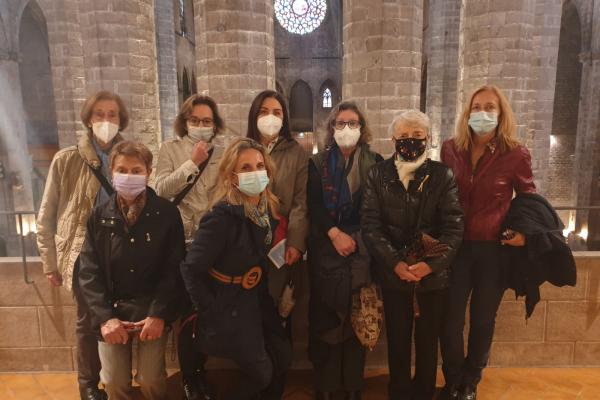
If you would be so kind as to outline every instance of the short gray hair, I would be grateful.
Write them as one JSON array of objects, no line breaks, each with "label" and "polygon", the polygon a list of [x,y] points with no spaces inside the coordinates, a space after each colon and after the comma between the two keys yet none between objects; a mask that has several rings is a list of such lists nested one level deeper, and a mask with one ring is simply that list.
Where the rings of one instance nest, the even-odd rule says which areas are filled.
[{"label": "short gray hair", "polygon": [[429,135],[430,123],[429,117],[424,113],[418,110],[414,109],[409,109],[396,116],[391,123],[388,129],[388,136],[392,137],[399,122],[403,122],[407,124],[412,126],[416,126],[422,129]]}]

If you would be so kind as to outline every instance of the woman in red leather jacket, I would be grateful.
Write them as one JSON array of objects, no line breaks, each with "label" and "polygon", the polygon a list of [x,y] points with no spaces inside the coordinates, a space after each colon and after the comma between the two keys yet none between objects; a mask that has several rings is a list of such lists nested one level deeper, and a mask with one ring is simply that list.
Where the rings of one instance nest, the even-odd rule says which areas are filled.
[{"label": "woman in red leather jacket", "polygon": [[[510,205],[514,193],[535,192],[529,151],[519,143],[516,137],[516,126],[511,108],[506,98],[497,87],[490,85],[481,87],[474,92],[466,106],[458,123],[455,137],[445,142],[441,152],[442,161],[453,170],[458,187],[460,201],[465,213],[464,242],[454,262],[448,296],[446,316],[441,338],[443,368],[446,384],[442,394],[448,399],[472,400],[476,398],[476,388],[488,359],[494,331],[496,313],[505,289],[503,284],[499,252],[501,245],[524,246],[525,237],[520,232],[501,232],[501,225]],[[466,308],[470,296],[470,325],[466,358],[464,352],[463,334]]]}]

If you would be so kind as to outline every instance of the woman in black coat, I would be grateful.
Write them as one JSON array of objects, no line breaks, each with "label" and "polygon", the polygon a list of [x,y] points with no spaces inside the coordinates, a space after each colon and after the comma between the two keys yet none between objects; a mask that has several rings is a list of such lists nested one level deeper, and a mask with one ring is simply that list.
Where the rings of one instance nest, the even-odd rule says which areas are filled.
[{"label": "woman in black coat", "polygon": [[99,343],[99,353],[102,366],[100,376],[110,399],[131,399],[132,341],[137,338],[138,344],[137,380],[146,399],[161,400],[166,398],[165,350],[168,336],[168,325],[176,319],[180,288],[179,265],[184,255],[184,236],[182,222],[177,208],[168,201],[157,196],[152,189],[146,186],[151,171],[152,154],[144,145],[128,141],[122,141],[114,146],[110,156],[110,169],[115,192],[108,201],[94,209],[89,219],[85,242],[79,257],[78,279],[82,295],[89,307],[94,325],[99,329],[102,339]]},{"label": "woman in black coat", "polygon": [[[463,214],[458,199],[457,187],[449,168],[438,162],[428,159],[426,151],[429,134],[429,118],[419,111],[411,110],[402,114],[393,121],[389,130],[396,149],[394,156],[371,169],[364,192],[363,205],[361,211],[361,224],[364,240],[370,253],[375,259],[374,272],[382,287],[388,343],[388,359],[390,372],[389,399],[431,400],[435,393],[438,338],[442,319],[444,290],[448,284],[448,268],[462,239],[463,227]],[[437,257],[412,259],[406,248],[416,242],[415,234],[424,233],[442,243],[436,249]],[[416,352],[415,375],[411,382],[411,350],[413,319],[415,319],[415,340]]]},{"label": "woman in black coat", "polygon": [[215,194],[215,204],[202,220],[193,243],[181,267],[181,271],[186,288],[198,313],[197,330],[197,347],[205,354],[233,360],[240,366],[243,377],[234,393],[230,393],[231,399],[242,400],[251,398],[262,392],[262,398],[269,398],[273,385],[281,383],[280,379],[290,363],[291,349],[282,326],[282,322],[268,293],[264,271],[267,253],[273,238],[273,226],[276,222],[278,202],[267,186],[273,173],[273,165],[264,147],[250,139],[238,139],[231,144],[224,153],[219,169],[219,178]]},{"label": "woman in black coat", "polygon": [[311,226],[309,240],[309,260],[311,284],[311,292],[309,318],[310,326],[309,354],[315,368],[315,387],[318,399],[330,399],[338,392],[344,392],[345,399],[359,399],[363,384],[363,373],[365,361],[365,349],[357,338],[350,323],[351,300],[353,291],[370,283],[369,271],[370,260],[360,234],[360,221],[359,212],[362,200],[362,189],[369,169],[383,158],[378,154],[371,151],[368,144],[372,136],[363,115],[354,103],[342,102],[333,109],[327,122],[328,148],[312,157],[309,163],[308,203]]}]

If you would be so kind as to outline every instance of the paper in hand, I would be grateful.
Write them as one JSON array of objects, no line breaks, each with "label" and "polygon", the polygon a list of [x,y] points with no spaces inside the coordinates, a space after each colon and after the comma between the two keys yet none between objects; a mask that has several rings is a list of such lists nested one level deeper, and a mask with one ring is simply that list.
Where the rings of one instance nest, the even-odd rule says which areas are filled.
[{"label": "paper in hand", "polygon": [[269,258],[278,270],[285,264],[285,255],[286,243],[286,239],[282,240],[273,247],[268,254],[268,258]]}]

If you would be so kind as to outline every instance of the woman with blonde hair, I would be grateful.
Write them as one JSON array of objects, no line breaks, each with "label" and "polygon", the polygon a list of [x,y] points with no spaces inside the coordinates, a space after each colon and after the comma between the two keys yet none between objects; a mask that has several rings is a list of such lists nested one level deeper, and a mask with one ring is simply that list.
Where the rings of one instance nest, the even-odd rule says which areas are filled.
[{"label": "woman with blonde hair", "polygon": [[[512,231],[501,232],[501,225],[509,209],[513,193],[535,192],[529,151],[516,139],[516,125],[510,104],[500,89],[492,85],[486,85],[477,89],[469,99],[458,122],[455,137],[445,142],[441,152],[442,161],[453,170],[459,191],[460,201],[465,213],[465,225],[464,240],[453,265],[451,279],[446,304],[445,320],[441,336],[441,345],[446,386],[443,392],[444,398],[471,400],[476,398],[476,389],[488,360],[495,324],[496,313],[505,289],[502,277],[500,250],[501,245],[521,246],[525,244],[524,234]],[[466,359],[464,354],[463,337],[466,307],[470,295],[471,300],[470,307],[470,324]]]},{"label": "woman with blonde hair", "polygon": [[219,175],[211,209],[203,218],[185,260],[180,267],[186,288],[198,314],[196,333],[196,346],[202,353],[234,360],[239,366],[244,376],[230,398],[239,400],[252,398],[262,392],[261,398],[271,399],[268,386],[287,369],[291,356],[291,349],[285,337],[280,318],[268,293],[265,272],[267,264],[267,254],[273,239],[273,228],[277,224],[279,204],[277,199],[269,190],[268,185],[274,174],[274,165],[263,146],[253,140],[240,138],[234,141],[225,151],[219,167]]}]

